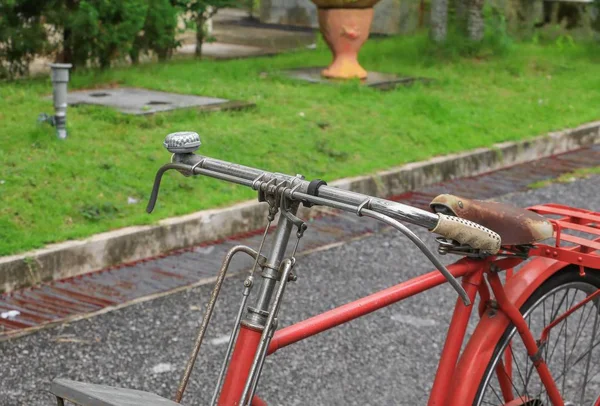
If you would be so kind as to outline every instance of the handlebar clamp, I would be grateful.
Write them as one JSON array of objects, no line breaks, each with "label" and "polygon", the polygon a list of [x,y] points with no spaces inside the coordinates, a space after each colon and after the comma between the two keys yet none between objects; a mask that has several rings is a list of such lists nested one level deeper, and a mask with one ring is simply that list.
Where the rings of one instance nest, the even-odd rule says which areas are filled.
[{"label": "handlebar clamp", "polygon": [[[310,182],[307,188],[307,194],[313,196],[318,197],[318,191],[321,186],[326,186],[327,184],[328,183],[320,179],[315,179]],[[308,208],[313,206],[315,204],[307,201],[302,201],[303,205]]]}]

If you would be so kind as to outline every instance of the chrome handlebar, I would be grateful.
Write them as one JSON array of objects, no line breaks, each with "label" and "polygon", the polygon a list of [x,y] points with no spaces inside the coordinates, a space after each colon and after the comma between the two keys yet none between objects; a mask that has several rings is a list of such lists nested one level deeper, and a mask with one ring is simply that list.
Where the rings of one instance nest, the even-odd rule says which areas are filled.
[{"label": "chrome handlebar", "polygon": [[[265,171],[203,156],[194,153],[201,143],[197,133],[184,132],[167,135],[164,145],[173,154],[171,163],[161,167],[157,173],[147,209],[148,214],[152,212],[157,200],[161,179],[166,171],[174,169],[187,176],[194,175],[202,175],[249,187],[259,192],[259,201],[275,196],[302,203],[307,206],[319,205],[374,218],[391,226],[408,236],[447,279],[466,305],[470,305],[470,300],[461,285],[420,239],[399,221],[407,222],[430,230],[445,229],[459,242],[468,243],[475,248],[490,247],[489,253],[495,254],[500,247],[499,237],[493,232],[471,222],[454,222],[452,227],[439,227],[448,225],[448,219],[441,215],[396,202],[330,186],[320,180],[309,182],[300,175],[293,176]],[[473,235],[475,228],[478,233]]]},{"label": "chrome handlebar", "polygon": [[[164,166],[164,170],[175,169],[186,174],[207,176],[253,188],[254,190],[265,192],[271,187],[285,185],[285,194],[289,199],[333,208],[356,213],[363,209],[369,209],[382,214],[387,215],[395,219],[424,227],[430,230],[437,226],[439,219],[439,215],[403,204],[325,185],[320,186],[313,195],[309,190],[310,182],[296,176],[268,172],[253,168],[235,164],[190,153],[181,154],[175,153],[172,159],[172,164]],[[153,210],[158,192],[156,181],[155,186],[148,208],[148,213]],[[165,172],[159,171],[160,176]]]}]

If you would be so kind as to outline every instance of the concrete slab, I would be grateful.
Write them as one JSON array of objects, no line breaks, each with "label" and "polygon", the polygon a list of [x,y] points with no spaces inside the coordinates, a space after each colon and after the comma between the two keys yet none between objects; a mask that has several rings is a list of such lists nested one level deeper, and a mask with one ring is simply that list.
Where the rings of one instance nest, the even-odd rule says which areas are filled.
[{"label": "concrete slab", "polygon": [[[399,86],[405,86],[410,85],[416,82],[426,83],[431,81],[431,79],[417,77],[401,76],[395,74],[369,71],[367,79],[360,81],[366,86],[382,90],[389,90]],[[311,83],[324,84],[334,84],[342,82],[339,80],[325,78],[321,76],[321,72],[325,67],[304,67],[302,68],[293,69],[283,71],[285,75],[292,78],[306,81]]]},{"label": "concrete slab", "polygon": [[237,102],[219,98],[179,94],[135,88],[107,88],[105,89],[99,89],[70,92],[67,97],[69,105],[87,104],[111,107],[115,108],[124,113],[128,114],[141,115],[150,114],[184,108],[198,108],[202,110],[215,110],[247,107],[251,105],[250,103]]}]

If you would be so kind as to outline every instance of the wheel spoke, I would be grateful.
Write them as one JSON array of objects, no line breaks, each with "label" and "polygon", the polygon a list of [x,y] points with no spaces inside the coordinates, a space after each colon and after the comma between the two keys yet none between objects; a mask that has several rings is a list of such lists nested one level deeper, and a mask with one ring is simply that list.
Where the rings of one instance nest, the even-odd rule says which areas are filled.
[{"label": "wheel spoke", "polygon": [[594,378],[600,374],[600,371],[599,371],[595,373],[585,382],[584,381],[584,385],[586,385],[591,382],[591,381],[595,379]]},{"label": "wheel spoke", "polygon": [[591,358],[592,345],[593,343],[597,327],[598,317],[598,312],[596,312],[595,317],[592,334],[590,338],[590,347],[588,351],[589,352],[585,368],[585,372],[583,380],[583,387],[581,391],[581,397],[580,404],[583,404],[586,390],[590,364]]},{"label": "wheel spoke", "polygon": [[[595,306],[591,306],[589,311],[584,321],[583,320],[583,315],[585,314],[585,310],[581,312],[579,321],[577,329],[578,333],[576,333],[575,338],[575,342],[567,360],[567,365],[571,359],[573,355],[575,350],[575,346],[579,340],[581,336],[583,331],[583,327],[586,326],[590,316],[591,316],[593,310],[594,310]],[[580,323],[583,321],[583,324]],[[581,326],[581,331],[580,329]]]},{"label": "wheel spoke", "polygon": [[[528,388],[529,382],[530,380],[533,375],[533,374],[535,367],[533,364],[530,366],[528,366],[528,368],[526,372],[526,385]],[[527,357],[526,360],[526,365],[529,365],[529,357]]]},{"label": "wheel spoke", "polygon": [[[564,343],[563,350],[563,370],[567,369],[566,361],[567,347],[568,322],[568,317],[566,317],[563,321],[565,329],[565,338],[563,342]],[[566,374],[563,375],[561,390],[561,393],[565,393]],[[566,310],[567,312],[570,307],[569,305]],[[576,292],[573,296],[574,299],[576,296]],[[567,296],[568,294],[568,289],[567,291]],[[568,301],[568,296],[567,298],[567,303]]]},{"label": "wheel spoke", "polygon": [[[516,396],[518,396],[522,401],[523,399],[523,397],[521,393],[515,385],[513,380],[511,376],[509,376],[505,368],[503,368],[505,367],[501,368],[504,372],[506,376],[509,380],[515,392]],[[524,395],[527,396],[526,387],[528,386],[525,386],[525,391]],[[509,343],[508,347],[509,349],[512,347]],[[511,348],[511,352],[512,354],[512,350]]]},{"label": "wheel spoke", "polygon": [[[546,359],[548,363],[552,358],[556,349],[558,346],[558,340],[562,333],[565,327],[565,323],[561,323],[561,326],[557,335],[557,340],[550,354]],[[561,300],[558,307],[557,308],[555,313],[549,321],[550,322],[554,321],[558,315],[558,311],[559,312],[563,302],[566,296],[567,298],[569,289],[567,289],[567,291]]]},{"label": "wheel spoke", "polygon": [[[522,395],[528,396],[527,395],[527,389],[524,378],[520,370],[518,362],[513,362],[513,365],[516,365],[518,374],[521,379],[521,381],[523,384],[523,394],[519,391],[517,391],[517,395],[522,399]],[[510,351],[514,361],[515,357],[512,347],[512,346],[509,345],[508,347]]]},{"label": "wheel spoke", "polygon": [[[494,394],[498,400],[502,405],[504,402],[504,401],[497,392],[495,388],[492,385],[491,388]],[[489,404],[495,404],[490,402],[489,402],[485,402]]]}]

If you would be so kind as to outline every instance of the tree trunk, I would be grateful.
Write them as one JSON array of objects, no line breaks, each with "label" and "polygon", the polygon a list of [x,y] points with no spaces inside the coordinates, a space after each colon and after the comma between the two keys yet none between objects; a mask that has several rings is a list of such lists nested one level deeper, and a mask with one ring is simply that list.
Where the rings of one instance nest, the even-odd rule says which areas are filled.
[{"label": "tree trunk", "polygon": [[591,28],[597,32],[600,32],[600,4],[596,2],[596,5],[591,5],[596,9],[594,15],[590,16],[591,20]]},{"label": "tree trunk", "polygon": [[195,57],[200,59],[202,56],[202,46],[204,41],[205,35],[205,24],[206,20],[203,15],[199,15],[196,19],[196,40]]},{"label": "tree trunk", "polygon": [[247,5],[248,16],[251,20],[254,16],[254,0],[248,0],[246,1]]},{"label": "tree trunk", "polygon": [[[71,42],[72,36],[72,29],[66,25],[63,29],[63,39],[62,44],[63,48],[61,52],[58,57],[58,62],[75,64],[74,58],[73,47]],[[66,13],[74,13],[77,7],[77,3],[76,0],[66,0],[65,3]],[[73,65],[73,70],[75,67]]]},{"label": "tree trunk", "polygon": [[455,22],[459,31],[463,34],[467,32],[468,17],[469,1],[471,0],[454,0]]},{"label": "tree trunk", "polygon": [[422,28],[424,26],[425,12],[426,8],[425,4],[425,0],[420,0],[419,4],[418,23],[418,28]]},{"label": "tree trunk", "polygon": [[159,49],[156,49],[156,51],[157,57],[159,62],[164,62],[168,60],[170,56],[169,49],[167,48],[163,48]]},{"label": "tree trunk", "polygon": [[63,33],[63,39],[62,44],[63,48],[61,53],[59,54],[57,62],[64,63],[69,63],[74,64],[72,47],[71,43],[72,31],[70,28],[64,28]]},{"label": "tree trunk", "polygon": [[[534,0],[521,0],[515,2],[517,10],[517,20],[516,25],[518,30],[520,34],[530,35],[533,34],[533,30],[535,27],[535,4]],[[543,3],[554,4],[554,2],[551,3],[545,2]]]},{"label": "tree trunk", "polygon": [[138,65],[140,60],[140,53],[143,47],[141,41],[142,41],[141,37],[138,36],[134,41],[130,50],[129,49],[129,54],[131,61],[132,65]]},{"label": "tree trunk", "polygon": [[448,5],[448,0],[432,0],[431,9],[431,21],[430,36],[433,41],[437,43],[441,43],[445,41],[447,36]]},{"label": "tree trunk", "polygon": [[470,40],[477,42],[479,42],[483,39],[485,31],[485,25],[483,16],[483,12],[484,0],[471,0],[469,4],[468,17],[468,35]]}]

